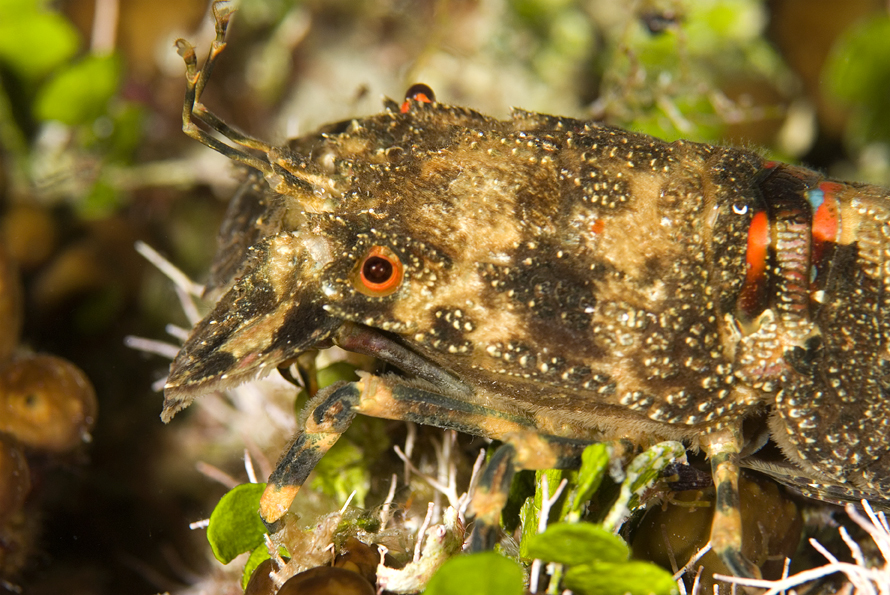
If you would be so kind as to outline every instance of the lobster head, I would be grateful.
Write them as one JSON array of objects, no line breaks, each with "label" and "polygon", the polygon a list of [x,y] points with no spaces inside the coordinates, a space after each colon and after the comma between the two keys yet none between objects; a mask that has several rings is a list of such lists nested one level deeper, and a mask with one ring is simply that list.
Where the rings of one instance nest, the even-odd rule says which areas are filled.
[{"label": "lobster head", "polygon": [[[489,130],[494,143],[507,124],[472,111],[431,103],[426,93],[399,105],[390,101],[381,115],[330,126],[316,134],[291,141],[287,147],[271,147],[266,151],[265,182],[254,175],[252,192],[242,190],[231,205],[208,291],[223,291],[213,311],[196,326],[173,363],[165,390],[164,420],[168,420],[200,394],[228,388],[265,375],[308,350],[339,344],[350,350],[372,354],[442,387],[465,391],[441,365],[404,346],[419,337],[436,337],[439,320],[433,310],[444,305],[472,303],[474,294],[479,294],[476,251],[494,254],[514,247],[517,231],[513,209],[499,209],[498,199],[513,198],[511,185],[518,184],[517,172],[507,170],[503,160],[479,158]],[[469,190],[479,188],[479,203],[467,202]],[[458,128],[466,138],[455,142]],[[477,221],[484,212],[487,222]]]}]

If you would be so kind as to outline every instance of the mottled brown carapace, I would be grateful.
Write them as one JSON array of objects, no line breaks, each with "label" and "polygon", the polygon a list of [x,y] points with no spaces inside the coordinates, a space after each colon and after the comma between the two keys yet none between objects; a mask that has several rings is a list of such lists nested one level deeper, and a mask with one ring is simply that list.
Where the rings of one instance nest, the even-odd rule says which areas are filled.
[{"label": "mottled brown carapace", "polygon": [[[302,431],[270,480],[261,512],[268,523],[282,516],[303,479],[356,413],[418,421],[504,439],[513,450],[503,468],[525,467],[570,464],[588,442],[624,440],[643,445],[673,438],[709,454],[719,495],[711,544],[738,574],[754,573],[738,554],[737,476],[740,459],[826,499],[865,496],[884,503],[890,493],[887,410],[890,265],[887,191],[876,187],[828,182],[811,170],[770,162],[753,152],[681,141],[671,143],[600,124],[516,110],[508,121],[436,102],[430,90],[413,88],[403,105],[389,101],[380,115],[335,124],[279,148],[231,130],[200,104],[200,92],[222,47],[228,12],[217,5],[218,35],[207,64],[198,70],[192,46],[179,43],[188,66],[189,89],[183,118],[185,132],[253,169],[231,204],[208,291],[221,297],[212,313],[197,325],[170,370],[163,417],[166,421],[195,397],[270,373],[307,350],[333,345],[377,356],[403,372],[329,387],[308,405]],[[758,464],[756,451],[769,434],[788,460]],[[531,454],[520,442],[540,434],[552,455]],[[199,129],[196,121],[216,130],[234,143],[225,145]],[[742,432],[745,420],[760,421],[759,432]]]}]

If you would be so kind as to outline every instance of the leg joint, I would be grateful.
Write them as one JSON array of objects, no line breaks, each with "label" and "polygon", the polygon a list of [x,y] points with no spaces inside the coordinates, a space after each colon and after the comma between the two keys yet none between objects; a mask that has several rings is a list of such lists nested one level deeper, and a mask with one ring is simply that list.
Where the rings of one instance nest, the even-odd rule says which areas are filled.
[{"label": "leg joint", "polygon": [[[311,415],[311,424],[307,423],[306,431],[310,433],[326,433],[330,432],[341,434],[348,428],[355,416],[361,397],[361,393],[355,383],[337,383],[320,392],[316,398],[320,401],[314,408]],[[315,427],[311,427],[313,423]]]}]

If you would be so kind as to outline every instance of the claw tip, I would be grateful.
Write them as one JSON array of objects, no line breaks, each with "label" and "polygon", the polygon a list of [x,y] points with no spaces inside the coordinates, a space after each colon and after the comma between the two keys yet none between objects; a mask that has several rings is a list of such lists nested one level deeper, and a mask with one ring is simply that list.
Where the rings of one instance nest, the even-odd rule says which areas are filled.
[{"label": "claw tip", "polygon": [[287,485],[277,485],[269,483],[261,496],[259,513],[266,525],[273,525],[283,517],[290,507],[301,486]]}]

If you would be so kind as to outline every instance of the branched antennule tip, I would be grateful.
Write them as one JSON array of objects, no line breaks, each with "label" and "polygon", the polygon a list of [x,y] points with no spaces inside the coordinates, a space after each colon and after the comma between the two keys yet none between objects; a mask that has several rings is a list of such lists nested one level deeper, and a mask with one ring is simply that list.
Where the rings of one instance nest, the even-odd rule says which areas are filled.
[{"label": "branched antennule tip", "polygon": [[230,0],[219,0],[213,3],[212,8],[218,34],[224,34],[229,21],[232,15],[235,11],[235,4]]},{"label": "branched antennule tip", "polygon": [[185,39],[180,38],[176,40],[175,45],[177,53],[188,63],[188,62],[196,60],[195,53],[195,49],[193,45]]}]

